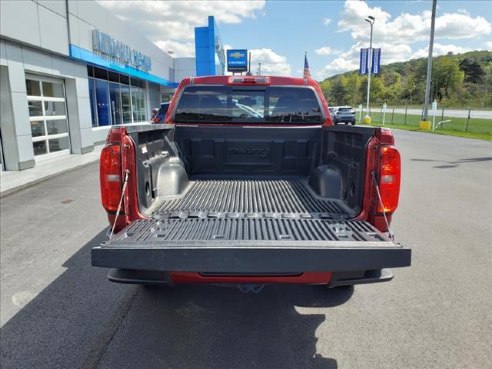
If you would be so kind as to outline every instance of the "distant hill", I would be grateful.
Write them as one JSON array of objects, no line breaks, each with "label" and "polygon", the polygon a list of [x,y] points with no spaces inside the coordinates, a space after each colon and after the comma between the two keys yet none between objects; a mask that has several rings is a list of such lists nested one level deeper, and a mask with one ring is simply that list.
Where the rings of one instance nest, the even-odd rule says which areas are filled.
[{"label": "distant hill", "polygon": [[[433,62],[431,86],[431,102],[436,98],[441,106],[492,108],[492,51],[473,51],[461,54],[451,54],[434,57]],[[371,78],[371,103],[378,104],[385,102],[392,105],[402,105],[407,103],[411,105],[418,105],[423,103],[424,99],[426,78],[427,58],[420,58],[381,66],[381,73]],[[358,75],[358,71],[352,71],[330,77],[319,83],[330,105],[357,105],[366,101],[367,87],[367,76]]]}]

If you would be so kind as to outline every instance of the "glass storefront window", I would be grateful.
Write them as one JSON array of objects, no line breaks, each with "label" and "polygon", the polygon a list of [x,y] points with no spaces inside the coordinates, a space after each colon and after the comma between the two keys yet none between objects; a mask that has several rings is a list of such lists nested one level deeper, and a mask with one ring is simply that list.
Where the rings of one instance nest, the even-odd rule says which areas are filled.
[{"label": "glass storefront window", "polygon": [[43,116],[42,106],[42,102],[40,101],[28,101],[29,115],[30,117],[34,117]]},{"label": "glass storefront window", "polygon": [[138,122],[138,114],[139,116],[138,108],[137,103],[138,105],[138,88],[136,88],[132,86],[131,88],[132,108],[133,121],[136,122]]},{"label": "glass storefront window", "polygon": [[66,115],[66,109],[65,102],[44,101],[45,111],[45,115],[48,116],[61,116]]},{"label": "glass storefront window", "polygon": [[54,152],[69,149],[69,141],[68,136],[64,136],[66,137],[62,137],[48,140],[49,144],[49,150],[50,152]]},{"label": "glass storefront window", "polygon": [[110,100],[111,116],[111,120],[113,125],[122,123],[122,116],[121,112],[122,112],[121,102],[120,85],[116,83],[109,83],[110,95]]},{"label": "glass storefront window", "polygon": [[121,89],[122,113],[123,111],[123,123],[131,123],[132,121],[132,109],[131,104],[130,87],[125,85],[120,85]]},{"label": "glass storefront window", "polygon": [[101,80],[96,80],[96,99],[97,113],[99,126],[105,126],[110,124],[109,115],[109,101],[108,86],[108,82]]},{"label": "glass storefront window", "polygon": [[97,120],[95,112],[95,90],[94,83],[95,83],[94,79],[90,78],[89,77],[88,83],[89,81],[89,92],[90,100],[91,118],[92,126],[97,128]]},{"label": "glass storefront window", "polygon": [[91,105],[92,127],[119,124],[146,121],[146,117],[145,82],[141,80],[130,78],[126,75],[120,74],[95,67],[88,67],[90,101]]},{"label": "glass storefront window", "polygon": [[47,131],[49,135],[54,135],[58,134],[67,133],[68,132],[66,119],[62,119],[58,120],[47,120],[46,123]]},{"label": "glass storefront window", "polygon": [[46,154],[47,152],[47,150],[46,141],[40,141],[36,142],[33,142],[34,155],[39,155]]},{"label": "glass storefront window", "polygon": [[44,121],[31,121],[31,128],[32,136],[35,137],[44,136],[46,133],[44,123]]},{"label": "glass storefront window", "polygon": [[27,95],[30,96],[41,96],[41,94],[40,81],[36,80],[26,79],[26,87]]},{"label": "glass storefront window", "polygon": [[62,98],[64,97],[63,84],[59,83],[46,82],[44,81],[42,82],[43,92],[43,96],[48,97],[55,97]]}]

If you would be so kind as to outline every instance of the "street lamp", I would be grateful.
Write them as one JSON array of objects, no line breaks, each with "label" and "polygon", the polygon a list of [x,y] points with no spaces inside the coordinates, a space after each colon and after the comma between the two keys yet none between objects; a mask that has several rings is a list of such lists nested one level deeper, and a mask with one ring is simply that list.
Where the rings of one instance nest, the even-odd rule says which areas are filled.
[{"label": "street lamp", "polygon": [[369,114],[370,112],[370,85],[371,81],[372,59],[372,45],[373,31],[373,27],[375,20],[374,16],[369,16],[364,19],[364,20],[370,24],[370,44],[368,52],[368,73],[367,94],[367,98],[366,115],[364,118],[364,123],[367,124],[371,123],[371,118]]}]

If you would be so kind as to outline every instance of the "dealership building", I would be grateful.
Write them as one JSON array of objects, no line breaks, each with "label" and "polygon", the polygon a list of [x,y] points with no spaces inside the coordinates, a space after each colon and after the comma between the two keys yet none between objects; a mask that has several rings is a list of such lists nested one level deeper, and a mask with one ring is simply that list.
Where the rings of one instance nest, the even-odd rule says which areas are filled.
[{"label": "dealership building", "polygon": [[67,0],[63,1],[26,0],[22,1],[0,1],[0,90],[1,94],[0,121],[0,157],[2,170],[21,170],[34,167],[37,162],[64,155],[78,155],[93,151],[94,145],[104,142],[110,125],[143,122],[149,122],[152,109],[158,107],[162,101],[168,101],[181,79],[188,76],[223,74],[225,62],[223,49],[214,18],[209,16],[207,26],[195,28],[195,58],[177,58],[160,49],[142,35],[131,23],[122,21],[94,1]]}]

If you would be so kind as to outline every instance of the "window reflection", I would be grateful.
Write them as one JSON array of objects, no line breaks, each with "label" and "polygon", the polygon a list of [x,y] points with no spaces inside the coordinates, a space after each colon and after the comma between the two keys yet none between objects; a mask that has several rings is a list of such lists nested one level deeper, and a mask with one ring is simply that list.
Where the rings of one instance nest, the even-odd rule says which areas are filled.
[{"label": "window reflection", "polygon": [[145,82],[124,75],[106,71],[103,69],[95,67],[89,67],[89,86],[92,120],[92,126],[101,126],[146,121]]}]

